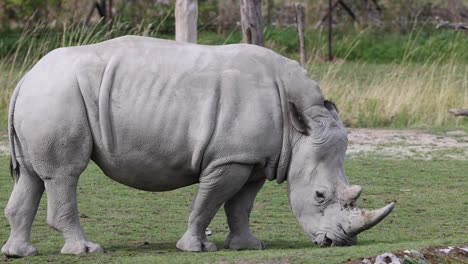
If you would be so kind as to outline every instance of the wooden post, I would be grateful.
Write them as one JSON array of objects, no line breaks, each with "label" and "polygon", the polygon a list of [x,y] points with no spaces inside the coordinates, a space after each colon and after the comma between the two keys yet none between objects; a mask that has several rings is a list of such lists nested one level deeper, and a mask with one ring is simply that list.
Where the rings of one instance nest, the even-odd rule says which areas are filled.
[{"label": "wooden post", "polygon": [[329,12],[328,19],[328,61],[332,61],[333,60],[332,49],[332,10],[333,12],[332,0],[329,0],[329,9],[328,14]]},{"label": "wooden post", "polygon": [[298,46],[300,54],[300,62],[303,67],[305,67],[307,60],[305,49],[304,35],[305,27],[305,9],[303,4],[297,3],[295,5],[296,17],[296,21],[298,36]]},{"label": "wooden post", "polygon": [[176,41],[195,43],[197,42],[197,30],[198,8],[198,0],[177,0],[176,3],[175,13],[176,33],[176,38],[175,36]]},{"label": "wooden post", "polygon": [[241,23],[244,43],[253,44],[263,46],[264,44],[263,34],[262,19],[261,4],[261,0],[240,0]]}]

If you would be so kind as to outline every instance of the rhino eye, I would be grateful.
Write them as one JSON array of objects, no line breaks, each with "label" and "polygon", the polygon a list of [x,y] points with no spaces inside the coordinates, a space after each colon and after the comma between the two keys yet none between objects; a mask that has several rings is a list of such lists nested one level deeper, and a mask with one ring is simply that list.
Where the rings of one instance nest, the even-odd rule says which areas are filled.
[{"label": "rhino eye", "polygon": [[325,193],[322,191],[316,191],[315,194],[315,200],[319,202],[323,202],[325,199]]}]

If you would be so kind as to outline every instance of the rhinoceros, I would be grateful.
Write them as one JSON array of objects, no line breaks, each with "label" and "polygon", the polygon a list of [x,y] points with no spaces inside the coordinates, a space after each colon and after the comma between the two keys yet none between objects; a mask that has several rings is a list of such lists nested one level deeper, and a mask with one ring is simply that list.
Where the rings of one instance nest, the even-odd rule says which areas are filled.
[{"label": "rhinoceros", "polygon": [[5,212],[11,227],[11,235],[1,251],[7,256],[28,256],[38,254],[30,242],[30,231],[42,193],[47,191],[47,224],[63,234],[65,241],[61,254],[77,254],[103,251],[101,246],[90,241],[80,225],[76,198],[78,178],[92,159],[113,180],[134,188],[154,192],[167,191],[199,183],[198,191],[192,203],[187,230],[175,246],[182,251],[215,251],[217,246],[206,238],[205,231],[220,207],[224,206],[230,231],[224,244],[227,249],[264,249],[264,244],[249,230],[249,218],[255,198],[265,181],[287,182],[291,209],[311,240],[320,246],[349,245],[355,244],[357,234],[375,225],[390,213],[394,206],[393,202],[378,210],[362,210],[354,206],[363,189],[358,185],[349,185],[343,166],[347,142],[347,131],[341,122],[334,104],[324,99],[319,86],[298,63],[265,48],[246,44],[215,46],[198,45],[136,36],[126,36],[96,44],[56,49],[45,56],[24,76],[15,89],[9,108],[9,138],[11,145],[11,167],[15,184]]}]

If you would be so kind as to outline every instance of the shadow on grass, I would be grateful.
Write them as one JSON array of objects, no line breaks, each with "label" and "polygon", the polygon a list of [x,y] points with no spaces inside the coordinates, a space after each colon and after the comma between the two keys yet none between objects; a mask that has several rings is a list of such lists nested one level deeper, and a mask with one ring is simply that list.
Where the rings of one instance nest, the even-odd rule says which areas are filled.
[{"label": "shadow on grass", "polygon": [[[114,245],[105,247],[105,251],[109,253],[114,252],[133,252],[164,253],[181,252],[176,247],[176,241],[172,242],[135,242],[133,241],[126,244]],[[307,241],[298,241],[276,240],[267,240],[262,242],[264,242],[267,250],[301,249],[319,249],[320,247],[311,242]],[[360,247],[380,245],[387,245],[394,244],[387,241],[383,239],[381,240],[369,240],[359,241],[355,247]],[[216,243],[218,250],[225,250],[229,251],[228,249],[224,249],[222,242],[216,241],[212,241]],[[405,242],[406,241],[401,241],[398,243]]]},{"label": "shadow on grass", "polygon": [[317,246],[311,242],[307,241],[296,241],[276,240],[265,240],[263,241],[266,247],[266,249],[302,249],[306,248],[317,247],[318,249],[318,246]]},{"label": "shadow on grass", "polygon": [[104,251],[108,253],[117,252],[171,252],[175,252],[179,251],[176,247],[176,242],[155,242],[157,243],[149,242],[143,242],[135,243],[135,245],[132,245],[132,242],[128,242],[130,243],[110,246],[105,247]]},{"label": "shadow on grass", "polygon": [[[114,252],[161,252],[159,253],[168,252],[166,253],[175,252],[181,252],[176,247],[176,241],[172,242],[146,242],[143,241],[139,242],[129,242],[126,244],[114,245],[105,247],[105,251],[109,253]],[[274,240],[268,240],[264,241],[266,249],[270,250],[275,249],[297,249],[320,248],[309,241],[296,241]],[[223,243],[218,241],[214,241],[219,250],[225,250],[229,251],[228,249],[224,249]]]}]

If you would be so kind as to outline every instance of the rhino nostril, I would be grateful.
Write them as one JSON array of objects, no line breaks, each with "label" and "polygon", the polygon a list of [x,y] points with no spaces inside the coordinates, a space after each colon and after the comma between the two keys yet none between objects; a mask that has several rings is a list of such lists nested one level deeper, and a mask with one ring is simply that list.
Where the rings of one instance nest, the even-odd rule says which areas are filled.
[{"label": "rhino nostril", "polygon": [[326,233],[321,233],[314,235],[313,242],[321,247],[328,247],[332,245],[333,241],[329,238],[327,237]]},{"label": "rhino nostril", "polygon": [[321,245],[323,247],[328,247],[332,245],[333,241],[329,238],[326,236],[325,236],[324,240]]},{"label": "rhino nostril", "polygon": [[324,240],[318,241],[314,242],[321,247],[330,247],[333,243],[333,241],[325,235],[323,239]]}]

